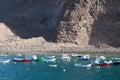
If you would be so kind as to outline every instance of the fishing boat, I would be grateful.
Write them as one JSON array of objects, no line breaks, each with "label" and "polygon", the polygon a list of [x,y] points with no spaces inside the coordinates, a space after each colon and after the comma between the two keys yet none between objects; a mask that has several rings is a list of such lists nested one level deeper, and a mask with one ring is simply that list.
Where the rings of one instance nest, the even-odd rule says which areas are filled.
[{"label": "fishing boat", "polygon": [[92,64],[92,66],[106,66],[106,67],[111,65],[108,63],[102,63],[100,64]]},{"label": "fishing boat", "polygon": [[26,58],[27,59],[19,58],[14,58],[13,61],[18,62],[30,62],[30,59]]},{"label": "fishing boat", "polygon": [[42,57],[43,61],[50,62],[54,62],[56,59],[55,55],[46,55]]},{"label": "fishing boat", "polygon": [[56,58],[51,58],[53,59],[43,59],[43,61],[50,62],[55,62],[56,60]]},{"label": "fishing boat", "polygon": [[3,60],[5,59],[0,59],[0,63],[1,63],[5,64],[10,62],[10,59],[7,59]]},{"label": "fishing boat", "polygon": [[107,66],[105,67],[110,66],[110,63],[100,63],[98,62],[100,61],[96,60],[90,64],[92,64],[92,66]]},{"label": "fishing boat", "polygon": [[110,60],[108,61],[104,61],[104,63],[108,63],[110,64],[114,63]]},{"label": "fishing boat", "polygon": [[84,56],[79,56],[79,60],[89,60],[90,59],[90,55],[82,55]]},{"label": "fishing boat", "polygon": [[102,60],[106,60],[106,57],[104,56],[100,56],[95,59]]},{"label": "fishing boat", "polygon": [[10,62],[10,59],[6,57],[8,56],[5,54],[1,54],[0,57],[0,63],[1,63],[5,64]]},{"label": "fishing boat", "polygon": [[75,63],[75,66],[78,67],[82,67],[87,68],[91,67],[91,64],[86,64],[86,65],[79,63]]},{"label": "fishing boat", "polygon": [[45,55],[44,58],[47,59],[51,59],[55,58],[55,55]]},{"label": "fishing boat", "polygon": [[30,61],[39,62],[44,61],[44,59],[42,58],[38,58],[34,60],[32,60]]},{"label": "fishing boat", "polygon": [[71,57],[68,56],[68,54],[62,54],[62,57],[59,59],[62,61],[70,61]]},{"label": "fishing boat", "polygon": [[78,54],[72,53],[71,56],[72,58],[77,57],[82,57]]}]

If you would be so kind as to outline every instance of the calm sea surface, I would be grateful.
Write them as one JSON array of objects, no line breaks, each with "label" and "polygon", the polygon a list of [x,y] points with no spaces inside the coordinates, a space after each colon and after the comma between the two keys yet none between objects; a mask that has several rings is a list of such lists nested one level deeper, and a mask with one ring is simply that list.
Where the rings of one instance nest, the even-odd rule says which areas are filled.
[{"label": "calm sea surface", "polygon": [[[11,59],[11,61],[10,62],[6,64],[0,63],[0,80],[120,80],[120,65],[115,66],[113,65],[112,65],[108,67],[95,67],[87,68],[75,67],[74,64],[76,62],[84,64],[89,63],[90,63],[91,60],[85,61],[80,61],[74,58],[69,62],[67,61],[64,62],[59,60],[59,57],[60,59],[61,55],[56,55],[57,59],[56,62],[44,62],[46,61],[40,62],[33,62],[23,63],[13,62],[13,58],[16,57],[24,57],[24,55],[22,56],[12,55],[8,55],[6,56],[0,56],[0,59]],[[107,56],[106,55],[107,59],[117,58],[114,56]],[[36,55],[39,57],[44,56],[42,55]],[[93,60],[94,58],[94,56],[90,56],[92,57]],[[120,59],[116,59],[119,61],[120,61]],[[120,58],[119,55],[118,58]]]}]

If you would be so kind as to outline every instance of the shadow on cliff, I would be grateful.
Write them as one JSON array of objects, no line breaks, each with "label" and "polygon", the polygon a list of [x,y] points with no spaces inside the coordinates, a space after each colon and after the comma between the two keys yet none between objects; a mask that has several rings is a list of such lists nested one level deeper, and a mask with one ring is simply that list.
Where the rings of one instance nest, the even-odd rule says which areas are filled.
[{"label": "shadow on cliff", "polygon": [[[113,1],[114,3],[113,2],[111,6],[111,3],[105,5],[105,11],[106,9],[105,13],[106,12],[104,15],[98,16],[98,18],[94,23],[93,25],[91,34],[89,43],[90,45],[94,45],[99,48],[101,46],[98,44],[107,44],[106,47],[112,46],[113,47],[120,47],[120,30],[119,32],[120,28],[120,20],[119,15],[120,17],[120,11],[118,10],[119,6],[118,8],[119,5],[117,1]],[[111,8],[109,7],[112,6]]]},{"label": "shadow on cliff", "polygon": [[22,38],[27,39],[34,37],[42,37],[40,36],[45,37],[43,38],[47,41],[53,42],[56,41],[57,35],[58,20],[57,19],[59,14],[55,14],[54,11],[55,9],[57,13],[57,8],[60,6],[52,6],[56,3],[52,2],[55,0],[31,0],[27,1],[23,0],[0,0],[0,22],[5,24],[14,34]]}]

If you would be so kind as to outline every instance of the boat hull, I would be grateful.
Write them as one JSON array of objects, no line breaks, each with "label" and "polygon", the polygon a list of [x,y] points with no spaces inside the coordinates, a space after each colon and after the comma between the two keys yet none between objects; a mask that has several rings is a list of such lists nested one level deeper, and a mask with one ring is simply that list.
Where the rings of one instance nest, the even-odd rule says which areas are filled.
[{"label": "boat hull", "polygon": [[0,60],[0,63],[9,63],[10,61],[10,59],[6,59],[8,60]]},{"label": "boat hull", "polygon": [[87,65],[81,64],[75,64],[76,67],[80,67],[87,68],[91,67],[91,64],[85,64]]},{"label": "boat hull", "polygon": [[91,66],[106,66],[106,67],[111,65],[107,63],[102,63],[104,64],[94,64]]},{"label": "boat hull", "polygon": [[52,58],[54,59],[43,59],[43,61],[50,62],[55,62],[56,60],[56,58]]},{"label": "boat hull", "polygon": [[120,61],[118,62],[114,62],[111,64],[116,65],[120,65]]},{"label": "boat hull", "polygon": [[42,58],[37,58],[36,60],[32,60],[32,61],[36,62],[40,62],[45,60]]},{"label": "boat hull", "polygon": [[28,59],[13,59],[14,62],[30,62],[30,60]]},{"label": "boat hull", "polygon": [[72,59],[70,58],[65,58],[63,57],[59,59],[62,61],[70,61]]}]

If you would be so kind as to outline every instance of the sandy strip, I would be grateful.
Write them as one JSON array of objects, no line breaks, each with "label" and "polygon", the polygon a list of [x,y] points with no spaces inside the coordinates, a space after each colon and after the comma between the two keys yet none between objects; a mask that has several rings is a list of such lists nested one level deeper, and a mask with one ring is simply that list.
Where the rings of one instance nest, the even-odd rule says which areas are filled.
[{"label": "sandy strip", "polygon": [[66,53],[70,53],[85,54],[95,54],[96,56],[96,54],[100,55],[98,54],[102,55],[100,54],[111,55],[120,55],[120,50],[118,49],[106,49],[102,50],[104,49],[89,48],[90,49],[86,48],[81,48],[83,49],[76,47],[78,48],[72,47],[67,48],[69,47],[64,48],[66,47],[63,48],[62,46],[61,48],[57,49],[52,48],[54,49],[52,50],[47,49],[49,48],[45,49],[38,49],[34,50],[28,49],[8,49],[10,50],[4,49],[0,49],[0,54],[27,54],[25,53],[30,54],[38,54],[53,53],[59,54]]}]

